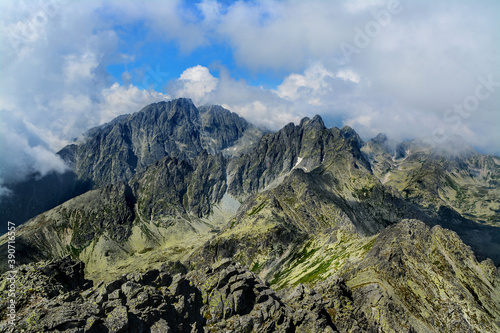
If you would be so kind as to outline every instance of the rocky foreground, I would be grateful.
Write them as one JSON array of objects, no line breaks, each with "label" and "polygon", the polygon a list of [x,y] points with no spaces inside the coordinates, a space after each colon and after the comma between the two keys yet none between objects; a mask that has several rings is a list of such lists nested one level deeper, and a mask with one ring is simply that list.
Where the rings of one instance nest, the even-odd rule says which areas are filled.
[{"label": "rocky foreground", "polygon": [[[313,285],[300,284],[277,291],[244,266],[226,258],[209,267],[189,268],[178,262],[166,262],[158,269],[124,275],[108,283],[95,283],[85,278],[83,263],[66,257],[60,259],[21,266],[18,271],[16,296],[17,308],[16,331],[24,332],[382,332],[497,332],[500,328],[500,272],[489,260],[478,264],[473,254],[454,233],[439,227],[430,228],[417,221],[407,220],[388,228],[381,233],[363,261],[347,266],[337,273]],[[4,274],[0,288],[2,295],[0,332],[7,332],[12,327],[7,324],[7,280]],[[465,269],[457,267],[461,263]]]},{"label": "rocky foreground", "polygon": [[[328,296],[322,296],[315,290],[308,290],[301,285],[283,298],[253,273],[236,263],[226,260],[212,267],[187,273],[185,267],[180,264],[164,264],[160,270],[154,269],[141,274],[129,274],[109,283],[102,282],[92,286],[92,282],[84,279],[83,264],[67,257],[57,260],[24,266],[19,271],[19,315],[22,319],[17,322],[15,330],[31,332],[217,332],[225,331],[244,332],[290,332],[297,331],[337,332],[331,316],[347,319],[343,326],[355,331],[360,327],[369,328],[368,324],[362,317],[360,323],[353,317],[344,316],[342,307],[353,301],[351,292],[341,279],[329,279],[328,284]],[[1,331],[7,331],[9,327],[4,323],[1,327]]]}]

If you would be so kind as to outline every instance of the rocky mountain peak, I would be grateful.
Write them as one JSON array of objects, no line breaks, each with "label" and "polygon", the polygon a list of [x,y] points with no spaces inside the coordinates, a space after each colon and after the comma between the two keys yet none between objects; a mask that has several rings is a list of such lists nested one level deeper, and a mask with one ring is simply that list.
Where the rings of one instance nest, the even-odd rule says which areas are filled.
[{"label": "rocky mountain peak", "polygon": [[[103,186],[120,182],[127,182],[136,174],[144,171],[150,166],[167,156],[175,157],[181,160],[193,160],[205,149],[209,154],[216,154],[223,151],[226,156],[235,156],[251,149],[260,139],[264,132],[237,115],[219,106],[203,106],[198,109],[190,99],[181,98],[168,101],[163,101],[146,106],[136,113],[119,116],[109,123],[90,129],[81,139],[70,145],[65,147],[58,153],[72,169],[62,176],[54,173],[41,178],[37,174],[26,181],[15,186],[15,195],[0,202],[0,221],[2,225],[0,231],[5,231],[3,226],[10,220],[19,224],[78,195]],[[38,193],[52,193],[42,197]]]},{"label": "rocky mountain peak", "polygon": [[168,155],[182,159],[192,159],[205,149],[213,155],[234,144],[245,135],[246,131],[254,127],[246,121],[237,115],[217,106],[209,106],[201,107],[201,112],[190,99],[180,98],[171,101],[154,103],[145,107],[139,112],[120,118],[119,122],[113,122],[103,127],[99,130],[93,130],[90,136],[86,142],[78,146],[75,158],[75,172],[80,178],[92,180],[97,185],[119,181],[127,181],[137,172],[143,171],[150,165]]},{"label": "rocky mountain peak", "polygon": [[388,139],[387,135],[383,133],[379,133],[376,137],[371,140],[369,140],[377,143],[382,144],[388,141]]},{"label": "rocky mountain peak", "polygon": [[359,147],[361,147],[364,142],[363,141],[359,135],[354,129],[349,126],[345,125],[347,126],[342,127],[341,131],[340,131],[342,135],[345,139],[352,139],[357,142]]},{"label": "rocky mountain peak", "polygon": [[193,103],[191,99],[179,98],[167,102],[163,101],[158,103],[151,104],[142,111],[146,113],[153,111],[155,114],[152,116],[157,117],[161,117],[162,113],[166,113],[167,118],[173,122],[180,123],[185,120],[189,121],[193,123],[199,122],[199,111]]},{"label": "rocky mountain peak", "polygon": [[320,115],[315,115],[312,119],[305,117],[300,121],[299,127],[304,128],[308,128],[312,129],[321,130],[326,129],[326,127]]}]

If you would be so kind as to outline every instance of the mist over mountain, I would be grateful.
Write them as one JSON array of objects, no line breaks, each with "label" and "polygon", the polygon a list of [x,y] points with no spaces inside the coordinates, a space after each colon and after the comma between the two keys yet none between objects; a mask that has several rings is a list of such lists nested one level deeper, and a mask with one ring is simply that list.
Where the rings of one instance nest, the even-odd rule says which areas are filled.
[{"label": "mist over mountain", "polygon": [[[222,330],[303,332],[311,330],[334,332],[410,331],[417,332],[477,331],[494,332],[500,328],[500,157],[481,154],[456,139],[457,149],[448,144],[435,146],[416,140],[395,143],[382,133],[365,143],[352,127],[328,128],[320,116],[308,117],[273,132],[261,129],[219,105],[195,106],[191,100],[182,98],[148,105],[136,113],[121,116],[106,124],[90,130],[81,138],[57,153],[71,169],[62,174],[52,173],[12,185],[12,194],[1,201],[3,218],[16,220],[16,259],[20,266],[20,314],[15,324],[27,331],[100,331],[145,332],[161,330],[209,332]],[[0,329],[6,329],[7,297],[3,297],[0,306]],[[0,251],[7,251],[7,235],[0,236]],[[1,273],[8,271],[6,258],[0,259]],[[32,323],[30,315],[40,319]]]}]

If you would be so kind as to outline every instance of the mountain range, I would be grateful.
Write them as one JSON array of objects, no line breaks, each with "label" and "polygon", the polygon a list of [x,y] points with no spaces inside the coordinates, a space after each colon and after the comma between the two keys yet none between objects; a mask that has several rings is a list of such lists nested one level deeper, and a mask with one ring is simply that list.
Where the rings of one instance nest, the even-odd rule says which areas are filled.
[{"label": "mountain range", "polygon": [[[259,128],[220,106],[195,106],[189,98],[151,104],[136,113],[119,117],[107,124],[92,129],[57,154],[71,167],[67,173],[32,178],[10,186],[14,194],[0,202],[2,225],[8,220],[21,224],[16,231],[16,259],[19,264],[18,312],[17,327],[29,332],[224,332],[500,332],[500,157],[480,154],[456,138],[453,145],[431,147],[416,140],[397,143],[381,134],[365,143],[351,127],[327,128],[319,115],[272,132]],[[5,272],[0,286],[0,331],[7,331],[7,286]],[[7,235],[0,237],[0,250],[7,252]],[[7,271],[6,256],[0,259],[0,272]]]}]

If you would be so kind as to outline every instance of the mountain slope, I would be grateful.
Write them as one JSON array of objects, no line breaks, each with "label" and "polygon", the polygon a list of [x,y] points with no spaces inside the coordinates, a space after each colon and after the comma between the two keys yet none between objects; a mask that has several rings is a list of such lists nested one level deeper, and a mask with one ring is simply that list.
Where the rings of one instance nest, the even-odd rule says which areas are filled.
[{"label": "mountain slope", "polygon": [[[366,314],[367,320],[378,323],[383,331],[398,332],[413,327],[415,331],[426,332],[494,332],[500,330],[500,276],[498,270],[490,260],[478,264],[472,251],[464,245],[456,234],[438,226],[431,229],[419,221],[406,221],[381,231],[373,247],[363,260],[353,265],[346,265],[341,273],[347,284],[353,291],[355,307]],[[371,310],[377,305],[378,311]]]},{"label": "mountain slope", "polygon": [[[165,249],[178,259],[188,254],[194,245],[202,243],[228,219],[224,216],[226,210],[222,203],[226,188],[225,171],[225,158],[221,155],[208,155],[205,150],[196,158],[190,162],[167,157],[156,163],[145,171],[134,176],[128,184],[118,183],[85,193],[33,219],[17,228],[18,261],[22,263],[48,259],[67,254],[83,259],[87,265],[87,269],[103,278],[108,278],[116,273],[114,267],[118,270],[128,262],[134,261],[138,265],[146,264],[144,256],[154,254],[148,264],[154,264],[156,255],[162,255],[166,253],[152,253],[153,249]],[[209,218],[215,210],[218,214],[216,218]],[[1,244],[0,249],[6,248],[6,244]],[[2,261],[2,271],[6,262]],[[225,198],[225,202],[231,199]]]},{"label": "mountain slope", "polygon": [[373,240],[368,237],[405,218],[422,218],[430,223],[431,218],[412,205],[405,202],[396,191],[384,186],[367,170],[356,166],[360,163],[342,148],[336,152],[327,151],[335,162],[321,166],[309,172],[299,169],[293,170],[282,183],[271,189],[262,191],[247,198],[236,215],[220,233],[212,239],[191,259],[191,263],[211,263],[224,258],[233,258],[260,273],[262,278],[275,281],[282,286],[294,277],[289,268],[300,264],[300,253],[309,252],[308,248],[313,243],[321,243],[325,249],[331,245],[335,247],[343,238],[358,239],[360,249]]},{"label": "mountain slope", "polygon": [[[317,281],[307,288],[299,284],[288,297],[288,302],[298,309],[313,305],[317,309],[325,309],[341,332],[478,332],[497,332],[500,327],[500,272],[490,260],[479,263],[470,249],[464,245],[456,234],[438,226],[430,228],[418,220],[405,220],[387,228],[380,233],[365,254],[348,263],[341,268],[334,270],[327,264],[325,270],[332,269],[331,277]],[[329,257],[325,257],[324,260],[328,263]],[[308,273],[302,273],[306,278]]]},{"label": "mountain slope", "polygon": [[362,149],[373,166],[375,174],[383,183],[396,188],[402,192],[406,197],[422,206],[437,210],[442,205],[450,207],[466,217],[479,223],[500,226],[500,159],[495,156],[479,154],[464,143],[462,139],[455,137],[453,144],[460,147],[450,147],[450,142],[432,149],[415,141],[410,141],[394,146],[384,135],[380,135],[368,142]]},{"label": "mountain slope", "polygon": [[205,150],[213,154],[222,152],[227,156],[236,156],[252,148],[258,141],[264,132],[237,115],[219,106],[203,106],[198,109],[190,100],[184,98],[152,104],[133,114],[121,116],[106,124],[89,130],[79,142],[64,147],[58,154],[72,169],[62,175],[52,173],[44,177],[36,175],[24,182],[5,185],[13,190],[12,196],[4,197],[0,199],[0,233],[4,233],[8,220],[18,224],[89,190],[118,182],[127,182],[138,172],[142,172],[149,166],[167,156],[183,159],[192,159]]},{"label": "mountain slope", "polygon": [[[378,235],[371,248],[358,261],[346,265],[335,274],[315,284],[301,285],[277,292],[245,267],[226,259],[211,266],[189,271],[179,263],[166,262],[160,268],[124,275],[107,283],[93,284],[85,278],[82,263],[67,258],[19,267],[18,312],[16,327],[27,332],[69,332],[80,330],[91,332],[108,331],[131,332],[217,332],[229,330],[240,332],[443,332],[497,332],[500,327],[500,272],[489,260],[478,264],[473,254],[454,233],[439,227],[430,228],[415,220],[406,220],[387,228]],[[3,284],[0,288],[0,318],[6,317],[8,288]],[[0,330],[5,332],[8,328],[4,319],[0,323]]]},{"label": "mountain slope", "polygon": [[[465,212],[444,195],[452,187],[462,191],[473,183],[493,195],[497,192],[495,159],[469,151],[458,155],[446,155],[413,142],[406,142],[393,148],[382,135],[365,144],[351,127],[327,129],[319,116],[265,135],[251,148],[242,148],[252,134],[237,125],[238,118],[217,107],[191,108],[189,101],[177,101],[173,104],[157,104],[147,113],[173,132],[167,141],[174,156],[165,156],[148,166],[139,166],[148,156],[146,145],[134,146],[134,142],[151,141],[157,130],[131,135],[130,126],[145,114],[121,117],[105,127],[91,131],[100,151],[88,165],[89,177],[116,178],[116,182],[92,190],[34,218],[17,230],[19,262],[55,259],[68,254],[84,262],[86,276],[96,281],[103,279],[107,283],[93,289],[86,286],[88,299],[73,293],[69,300],[60,295],[60,307],[70,306],[77,320],[65,326],[54,311],[40,313],[44,330],[69,329],[85,325],[104,330],[116,324],[107,317],[118,316],[123,323],[133,319],[143,327],[159,323],[182,331],[194,329],[200,331],[241,330],[373,332],[379,331],[400,332],[496,331],[499,327],[500,307],[499,272],[495,265],[500,263],[500,228],[482,223],[478,211]],[[140,301],[126,295],[131,282],[144,293]],[[79,147],[68,147],[64,154],[77,165]],[[75,305],[95,302],[99,304],[92,316]],[[133,169],[126,158],[127,153],[137,157],[137,165]],[[447,177],[465,180],[450,185]],[[120,275],[152,269],[142,275]],[[188,329],[177,318],[188,318]],[[161,264],[178,260],[183,263],[169,264],[162,269]],[[228,126],[216,124],[221,116]],[[6,247],[4,235],[0,240],[1,248]],[[236,147],[234,156],[227,151]]]}]

